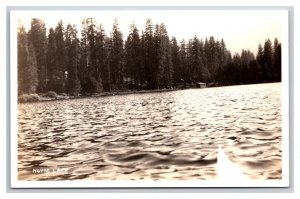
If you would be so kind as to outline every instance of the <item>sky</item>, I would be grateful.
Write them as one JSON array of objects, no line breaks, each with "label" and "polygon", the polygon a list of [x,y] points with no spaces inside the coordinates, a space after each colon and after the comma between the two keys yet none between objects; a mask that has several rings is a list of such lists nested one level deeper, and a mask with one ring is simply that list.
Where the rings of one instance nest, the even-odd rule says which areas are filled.
[{"label": "sky", "polygon": [[108,36],[112,29],[112,24],[114,19],[118,20],[120,29],[124,36],[124,41],[129,33],[131,23],[135,23],[140,32],[144,29],[147,18],[152,18],[153,24],[165,23],[170,39],[173,35],[177,39],[178,43],[183,39],[187,40],[192,39],[196,34],[198,38],[208,38],[213,35],[215,39],[221,40],[223,38],[228,49],[233,53],[240,53],[242,49],[248,49],[256,54],[259,43],[263,44],[268,37],[273,42],[276,37],[280,42],[284,41],[283,34],[286,28],[287,16],[287,11],[255,10],[257,11],[249,10],[130,10],[101,10],[97,11],[21,11],[13,13],[16,17],[11,20],[18,19],[25,27],[28,31],[31,18],[40,18],[44,20],[47,28],[54,27],[61,18],[65,26],[69,23],[76,25],[79,31],[81,27],[82,18],[92,17],[96,19],[97,25],[102,24]]}]

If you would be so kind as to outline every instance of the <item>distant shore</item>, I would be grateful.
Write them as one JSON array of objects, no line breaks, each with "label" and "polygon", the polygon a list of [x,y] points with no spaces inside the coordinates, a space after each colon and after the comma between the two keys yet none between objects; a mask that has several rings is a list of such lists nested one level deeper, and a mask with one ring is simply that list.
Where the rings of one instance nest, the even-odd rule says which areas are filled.
[{"label": "distant shore", "polygon": [[[204,89],[193,86],[190,87],[179,87],[168,89],[164,89],[142,90],[131,90],[117,91],[105,92],[89,94],[81,94],[76,96],[63,93],[64,94],[58,94],[52,91],[46,92],[48,93],[30,94],[25,94],[18,96],[18,103],[42,102],[53,101],[62,100],[77,99],[93,97],[104,97],[108,96],[125,95],[134,94],[155,93],[168,92],[175,91],[189,89]],[[217,84],[207,84],[205,88],[221,87],[234,86],[239,86],[237,85],[233,85],[225,84],[227,85]],[[265,82],[261,83],[257,83],[259,84],[272,83],[278,83],[276,82]],[[245,84],[241,84],[239,85],[243,85]]]},{"label": "distant shore", "polygon": [[183,89],[175,88],[171,88],[173,89],[165,89],[145,90],[139,90],[119,91],[106,92],[90,94],[74,96],[74,95],[60,94],[56,94],[56,93],[51,91],[47,93],[37,94],[25,94],[18,96],[18,103],[42,102],[52,101],[63,100],[75,99],[93,97],[104,97],[109,96],[124,95],[135,94],[154,93],[168,92],[172,91],[181,90]]}]

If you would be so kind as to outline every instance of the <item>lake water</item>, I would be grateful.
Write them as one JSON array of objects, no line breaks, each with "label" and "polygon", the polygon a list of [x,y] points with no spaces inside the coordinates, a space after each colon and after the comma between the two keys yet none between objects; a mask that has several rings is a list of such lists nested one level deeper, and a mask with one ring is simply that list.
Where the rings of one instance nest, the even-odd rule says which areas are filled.
[{"label": "lake water", "polygon": [[192,89],[158,93],[137,94],[92,98],[20,104],[18,106],[18,174],[19,180],[54,180],[91,179],[95,180],[120,179],[185,179],[189,180],[202,179],[215,179],[217,175],[216,169],[217,153],[218,147],[222,147],[230,159],[251,179],[282,179],[281,155],[281,115],[280,82],[271,84],[247,85],[200,89]]}]

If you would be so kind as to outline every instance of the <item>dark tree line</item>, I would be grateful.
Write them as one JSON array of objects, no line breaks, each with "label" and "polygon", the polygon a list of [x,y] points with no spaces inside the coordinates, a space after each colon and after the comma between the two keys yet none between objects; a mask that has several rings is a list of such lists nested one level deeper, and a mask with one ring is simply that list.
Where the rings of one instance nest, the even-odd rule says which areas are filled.
[{"label": "dark tree line", "polygon": [[177,87],[188,84],[192,85],[198,82],[202,82],[225,85],[259,83],[281,81],[281,45],[276,38],[273,43],[267,38],[263,46],[259,43],[256,57],[250,50],[242,50],[241,54],[232,55],[226,47],[224,40],[219,41],[212,36],[203,40],[196,36],[188,41],[183,40],[178,42],[175,37],[169,38],[166,26],[162,23],[154,25],[150,19],[146,20],[145,28],[141,33],[133,23],[125,42],[117,21],[115,19],[110,36],[106,34],[102,26],[97,26],[94,18],[83,19],[80,37],[75,25],[67,24],[66,28],[61,20],[56,27],[46,31],[45,24],[42,20],[33,18],[31,22],[31,28],[27,33],[23,27],[18,27],[18,93],[44,93],[50,91],[75,95],[131,89],[157,89]]}]

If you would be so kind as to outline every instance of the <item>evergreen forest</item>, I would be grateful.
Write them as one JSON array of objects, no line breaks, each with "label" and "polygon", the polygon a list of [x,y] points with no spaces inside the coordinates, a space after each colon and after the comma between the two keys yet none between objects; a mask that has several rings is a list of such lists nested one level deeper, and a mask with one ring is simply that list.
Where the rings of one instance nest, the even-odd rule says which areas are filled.
[{"label": "evergreen forest", "polygon": [[241,53],[233,54],[227,48],[224,40],[212,37],[206,38],[198,38],[196,34],[192,39],[179,41],[174,37],[170,37],[165,24],[154,24],[150,18],[146,20],[144,30],[139,30],[135,24],[131,24],[129,35],[125,39],[117,21],[114,20],[112,30],[107,34],[102,25],[97,25],[95,18],[87,18],[82,20],[82,26],[79,31],[75,25],[62,23],[64,21],[59,21],[56,26],[47,30],[44,21],[33,17],[30,28],[27,32],[23,26],[18,27],[17,49],[18,61],[18,94],[46,93],[50,91],[75,96],[114,91],[164,89],[193,87],[197,82],[203,82],[210,86],[219,86],[273,82],[281,82],[281,44],[276,37],[273,42],[267,38],[263,44],[258,44],[257,55],[246,49],[241,51]]}]

